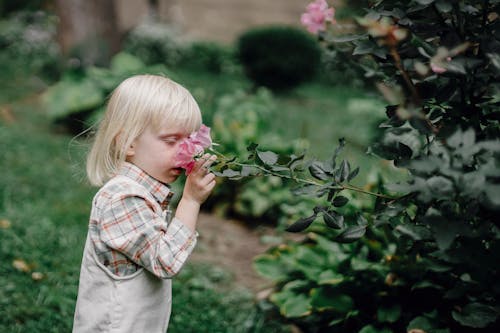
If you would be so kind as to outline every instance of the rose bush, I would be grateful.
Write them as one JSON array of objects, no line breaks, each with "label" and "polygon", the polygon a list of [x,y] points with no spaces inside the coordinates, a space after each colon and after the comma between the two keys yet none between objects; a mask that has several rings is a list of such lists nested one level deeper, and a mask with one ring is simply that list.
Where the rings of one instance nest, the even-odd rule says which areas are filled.
[{"label": "rose bush", "polygon": [[[500,330],[499,313],[500,283],[498,265],[500,254],[500,231],[497,216],[500,209],[500,129],[498,120],[500,60],[499,2],[470,0],[457,1],[427,0],[400,1],[380,0],[370,5],[365,16],[357,20],[359,30],[345,37],[322,30],[326,9],[321,0],[308,7],[308,13],[319,12],[323,17],[316,21],[303,20],[317,35],[324,46],[337,51],[366,73],[365,80],[374,82],[388,102],[386,109],[388,120],[381,124],[385,134],[371,146],[371,152],[406,170],[409,180],[398,184],[380,184],[374,207],[351,214],[350,200],[344,191],[367,192],[349,184],[356,173],[347,161],[337,161],[337,154],[328,161],[305,161],[303,156],[286,156],[259,149],[258,145],[248,146],[252,169],[240,163],[226,164],[226,175],[239,177],[264,173],[292,180],[302,186],[295,193],[321,197],[311,213],[288,227],[289,231],[310,230],[306,242],[279,246],[256,260],[257,270],[277,283],[270,299],[284,315],[307,332],[494,332]],[[337,242],[353,244],[338,247]]]}]

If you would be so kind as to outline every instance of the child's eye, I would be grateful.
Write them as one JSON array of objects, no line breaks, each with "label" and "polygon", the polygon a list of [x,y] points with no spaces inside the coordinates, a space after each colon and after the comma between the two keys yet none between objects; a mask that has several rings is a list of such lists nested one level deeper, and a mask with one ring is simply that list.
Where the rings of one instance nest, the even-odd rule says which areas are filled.
[{"label": "child's eye", "polygon": [[174,144],[178,142],[178,139],[173,137],[169,137],[165,138],[162,140],[168,144]]}]

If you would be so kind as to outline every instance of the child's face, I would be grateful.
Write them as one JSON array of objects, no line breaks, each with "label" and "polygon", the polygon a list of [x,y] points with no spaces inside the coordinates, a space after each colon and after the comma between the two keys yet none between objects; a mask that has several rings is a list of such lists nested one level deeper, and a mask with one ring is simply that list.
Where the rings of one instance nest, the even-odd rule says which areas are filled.
[{"label": "child's face", "polygon": [[170,183],[175,181],[183,171],[183,169],[176,167],[176,156],[181,140],[191,135],[178,128],[173,127],[167,128],[162,128],[157,132],[149,125],[144,132],[139,137],[135,139],[132,145],[127,152],[127,160],[137,166],[156,179],[164,183]]}]

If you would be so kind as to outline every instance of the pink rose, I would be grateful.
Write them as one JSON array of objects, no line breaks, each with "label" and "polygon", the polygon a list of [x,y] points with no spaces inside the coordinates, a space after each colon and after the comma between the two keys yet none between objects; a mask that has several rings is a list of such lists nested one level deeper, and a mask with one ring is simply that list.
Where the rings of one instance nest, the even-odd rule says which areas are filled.
[{"label": "pink rose", "polygon": [[187,175],[191,172],[195,164],[195,158],[202,155],[205,148],[209,148],[212,144],[212,140],[210,136],[210,128],[202,124],[200,128],[197,132],[192,133],[188,138],[183,139],[179,145],[179,149],[176,156],[176,166],[185,169]]},{"label": "pink rose", "polygon": [[301,19],[301,23],[306,26],[308,31],[315,34],[319,31],[323,31],[326,30],[326,22],[330,22],[335,23],[334,16],[335,10],[333,7],[329,8],[326,0],[315,0],[306,7],[306,12],[302,14]]},{"label": "pink rose", "polygon": [[190,137],[193,143],[201,146],[205,148],[211,147],[212,143],[212,142],[210,134],[210,128],[202,124],[199,130],[196,132],[190,135]]}]

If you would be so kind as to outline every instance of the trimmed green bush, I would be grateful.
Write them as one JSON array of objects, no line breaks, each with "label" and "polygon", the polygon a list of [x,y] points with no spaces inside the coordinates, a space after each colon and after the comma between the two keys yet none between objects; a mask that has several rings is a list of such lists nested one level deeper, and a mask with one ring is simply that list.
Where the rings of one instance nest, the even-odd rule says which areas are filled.
[{"label": "trimmed green bush", "polygon": [[274,90],[283,90],[290,89],[304,82],[313,78],[320,64],[321,53],[317,41],[303,30],[297,28],[284,26],[271,26],[252,29],[241,35],[237,43],[237,47],[238,57],[244,67],[246,74],[256,85],[265,86]]}]

